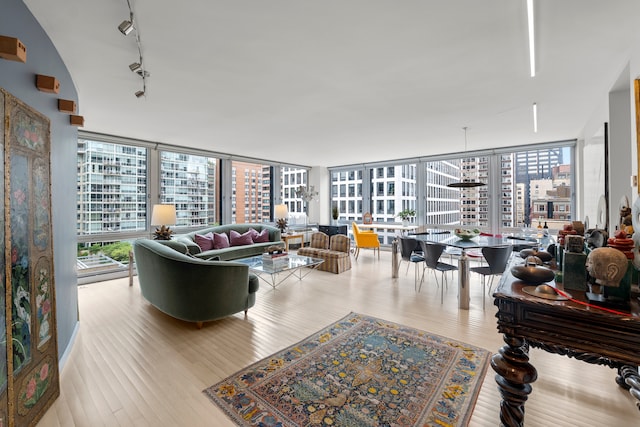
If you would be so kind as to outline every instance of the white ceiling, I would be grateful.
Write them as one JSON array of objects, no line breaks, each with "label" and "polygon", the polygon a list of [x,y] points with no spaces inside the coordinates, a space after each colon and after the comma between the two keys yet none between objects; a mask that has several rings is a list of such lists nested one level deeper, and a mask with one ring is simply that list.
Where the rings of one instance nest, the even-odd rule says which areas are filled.
[{"label": "white ceiling", "polygon": [[[126,0],[24,0],[49,35],[69,69],[79,94],[79,113],[85,117],[84,130],[310,166],[331,166],[465,151],[463,127],[468,126],[468,150],[579,138],[584,126],[628,62],[632,44],[638,42],[640,0],[536,0],[537,77],[529,77],[526,0],[263,0],[259,1],[235,0],[131,0],[146,68],[150,73],[145,99],[133,96],[141,87],[141,79],[127,67],[139,59],[133,33],[125,37],[116,28],[128,15]],[[535,101],[539,109],[539,132],[533,133],[532,106]]]}]

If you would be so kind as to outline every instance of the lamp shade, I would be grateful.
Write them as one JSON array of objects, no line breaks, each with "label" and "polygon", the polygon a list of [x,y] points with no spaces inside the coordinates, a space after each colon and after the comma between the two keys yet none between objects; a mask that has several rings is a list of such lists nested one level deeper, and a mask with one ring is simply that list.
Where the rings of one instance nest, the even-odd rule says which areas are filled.
[{"label": "lamp shade", "polygon": [[278,204],[280,205],[275,205],[275,210],[274,215],[276,219],[285,218],[289,217],[288,216],[288,209],[287,205],[283,204]]},{"label": "lamp shade", "polygon": [[150,225],[175,225],[177,220],[176,214],[176,210],[175,205],[165,204],[155,204],[153,208]]}]

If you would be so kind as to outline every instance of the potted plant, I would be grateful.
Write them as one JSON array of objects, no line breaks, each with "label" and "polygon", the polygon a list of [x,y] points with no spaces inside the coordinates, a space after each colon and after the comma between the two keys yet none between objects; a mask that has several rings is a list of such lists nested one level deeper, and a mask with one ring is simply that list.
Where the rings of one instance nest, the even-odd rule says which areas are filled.
[{"label": "potted plant", "polygon": [[403,226],[407,226],[410,219],[416,215],[416,214],[415,210],[411,209],[405,209],[396,214],[396,216],[400,218],[402,221]]}]

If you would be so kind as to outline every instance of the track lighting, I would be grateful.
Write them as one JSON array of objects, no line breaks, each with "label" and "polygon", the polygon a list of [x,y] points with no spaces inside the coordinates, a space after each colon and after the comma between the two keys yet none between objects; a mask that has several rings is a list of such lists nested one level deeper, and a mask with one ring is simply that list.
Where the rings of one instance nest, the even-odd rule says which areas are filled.
[{"label": "track lighting", "polygon": [[133,23],[132,21],[128,20],[124,20],[118,27],[119,31],[124,35],[127,35],[131,33],[134,28]]},{"label": "track lighting", "polygon": [[133,10],[131,6],[131,0],[126,0],[129,11],[130,20],[125,20],[117,27],[122,34],[127,35],[134,31],[138,53],[139,61],[130,64],[129,69],[133,72],[139,75],[142,79],[142,90],[135,92],[136,97],[139,98],[145,96],[146,92],[146,79],[151,74],[144,69],[144,63],[142,57],[142,47],[140,38],[140,34],[136,26],[134,26],[134,17]]}]

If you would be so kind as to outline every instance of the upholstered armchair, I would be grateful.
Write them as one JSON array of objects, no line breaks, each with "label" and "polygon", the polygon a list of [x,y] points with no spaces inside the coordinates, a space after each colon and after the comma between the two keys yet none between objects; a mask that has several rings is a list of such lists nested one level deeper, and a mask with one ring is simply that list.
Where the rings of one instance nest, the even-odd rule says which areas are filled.
[{"label": "upholstered armchair", "polygon": [[362,248],[377,250],[378,252],[378,260],[380,257],[380,245],[379,238],[378,234],[370,230],[364,231],[360,230],[355,222],[352,222],[352,228],[354,239],[355,246],[355,250],[354,254],[356,261],[359,254],[359,250]]}]

